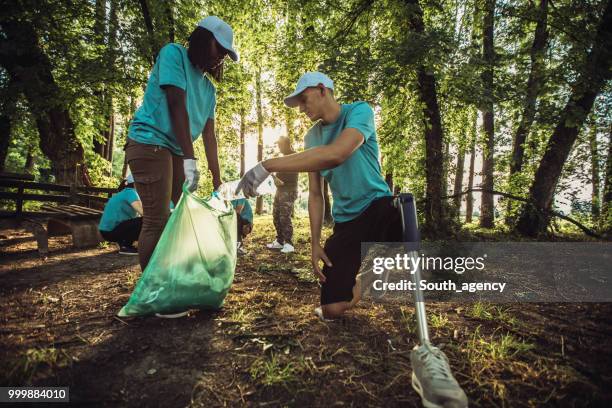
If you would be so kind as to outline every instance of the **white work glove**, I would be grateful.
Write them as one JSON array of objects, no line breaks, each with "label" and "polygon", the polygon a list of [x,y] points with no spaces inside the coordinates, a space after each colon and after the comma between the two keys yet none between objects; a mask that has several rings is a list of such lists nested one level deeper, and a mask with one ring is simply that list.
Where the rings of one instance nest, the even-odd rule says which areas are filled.
[{"label": "white work glove", "polygon": [[184,169],[185,180],[187,184],[186,188],[189,192],[193,192],[198,189],[198,184],[200,175],[197,166],[197,159],[184,159],[183,163]]},{"label": "white work glove", "polygon": [[258,195],[257,191],[256,191],[259,186],[270,174],[264,167],[260,161],[257,165],[244,174],[239,183],[236,189],[236,194],[239,194],[241,190],[244,192],[245,197],[254,197]]}]

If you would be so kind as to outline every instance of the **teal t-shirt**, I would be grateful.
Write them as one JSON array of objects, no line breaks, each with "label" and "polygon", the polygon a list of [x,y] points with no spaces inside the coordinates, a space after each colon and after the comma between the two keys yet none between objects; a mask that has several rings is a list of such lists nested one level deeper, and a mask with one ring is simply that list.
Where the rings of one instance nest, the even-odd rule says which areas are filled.
[{"label": "teal t-shirt", "polygon": [[105,206],[104,211],[99,224],[99,231],[111,231],[115,229],[115,227],[124,221],[135,218],[139,215],[131,205],[134,201],[139,201],[140,199],[135,189],[131,188],[126,188],[121,191],[113,195],[108,201]]},{"label": "teal t-shirt", "polygon": [[128,137],[139,143],[162,146],[169,148],[173,154],[182,156],[183,154],[173,130],[165,91],[161,87],[165,85],[171,85],[183,89],[186,93],[186,107],[189,118],[189,125],[191,137],[195,141],[203,131],[205,125],[208,119],[214,119],[216,100],[216,90],[211,81],[191,63],[187,55],[187,49],[179,44],[170,43],[163,47],[160,51],[149,78],[142,103],[136,112],[129,128]]},{"label": "teal t-shirt", "polygon": [[241,199],[232,200],[231,202],[234,208],[235,208],[240,205],[244,206],[239,216],[250,223],[253,223],[253,215],[252,208],[249,201],[245,198],[241,198]]},{"label": "teal t-shirt", "polygon": [[332,169],[321,170],[320,174],[328,181],[333,197],[332,216],[336,222],[347,222],[359,216],[375,199],[392,195],[388,186],[382,176],[379,160],[379,149],[376,134],[373,109],[365,102],[356,102],[341,105],[341,114],[335,122],[325,125],[319,122],[309,129],[305,137],[305,148],[331,144],[341,133],[344,129],[351,128],[357,129],[364,137],[364,143],[342,164]]}]

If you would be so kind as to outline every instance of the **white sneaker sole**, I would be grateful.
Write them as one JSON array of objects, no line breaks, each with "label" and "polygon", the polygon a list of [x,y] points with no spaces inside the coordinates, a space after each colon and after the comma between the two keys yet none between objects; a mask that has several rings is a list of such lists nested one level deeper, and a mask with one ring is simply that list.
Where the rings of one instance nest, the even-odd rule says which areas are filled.
[{"label": "white sneaker sole", "polygon": [[[424,398],[422,387],[420,382],[417,377],[413,370],[412,374],[411,381],[413,389],[418,393],[421,398],[423,406],[426,408],[446,408],[444,407],[446,406],[437,404],[428,400]],[[467,403],[464,407],[464,408],[468,408],[468,407]]]},{"label": "white sneaker sole", "polygon": [[413,389],[418,393],[422,400],[423,406],[426,408],[445,408],[441,405],[439,405],[425,399],[420,382],[414,372],[412,374],[412,381],[411,381]]},{"label": "white sneaker sole", "polygon": [[171,319],[180,318],[188,315],[189,311],[185,311],[183,312],[182,312],[174,314],[162,314],[156,313],[155,316],[160,318]]}]

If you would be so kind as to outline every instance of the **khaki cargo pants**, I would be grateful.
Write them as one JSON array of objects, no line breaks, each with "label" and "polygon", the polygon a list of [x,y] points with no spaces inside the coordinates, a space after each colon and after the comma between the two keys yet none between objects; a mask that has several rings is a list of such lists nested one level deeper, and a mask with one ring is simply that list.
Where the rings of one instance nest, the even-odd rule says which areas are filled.
[{"label": "khaki cargo pants", "polygon": [[143,222],[138,241],[139,262],[143,271],[146,267],[169,217],[170,211],[170,200],[176,205],[182,193],[182,186],[184,182],[183,157],[171,154],[169,149],[160,146],[141,144],[129,139],[126,148],[126,159],[135,181],[135,186],[143,206]]}]

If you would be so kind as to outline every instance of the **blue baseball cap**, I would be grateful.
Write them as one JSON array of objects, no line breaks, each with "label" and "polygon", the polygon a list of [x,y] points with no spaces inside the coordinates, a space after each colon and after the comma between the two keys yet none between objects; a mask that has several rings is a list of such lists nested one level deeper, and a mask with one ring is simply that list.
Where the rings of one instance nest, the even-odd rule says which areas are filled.
[{"label": "blue baseball cap", "polygon": [[310,87],[315,87],[321,84],[329,89],[334,90],[334,84],[332,80],[326,75],[320,72],[308,72],[302,75],[298,81],[295,91],[291,95],[287,96],[284,100],[285,105],[289,107],[295,107],[298,105],[297,98],[304,90]]},{"label": "blue baseball cap", "polygon": [[237,53],[233,48],[233,30],[227,23],[218,17],[214,16],[209,16],[202,19],[198,24],[198,26],[206,29],[212,33],[219,44],[228,51],[229,54],[233,61],[238,61],[239,57]]}]

